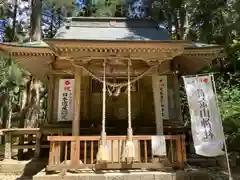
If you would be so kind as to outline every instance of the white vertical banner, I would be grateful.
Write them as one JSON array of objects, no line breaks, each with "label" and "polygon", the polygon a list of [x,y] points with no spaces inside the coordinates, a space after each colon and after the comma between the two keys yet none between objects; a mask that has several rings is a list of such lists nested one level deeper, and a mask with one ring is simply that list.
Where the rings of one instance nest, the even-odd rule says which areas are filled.
[{"label": "white vertical banner", "polygon": [[215,94],[214,89],[215,85],[213,85],[213,78],[210,74],[206,76],[183,77],[188,101],[191,120],[191,127],[194,144],[196,154],[204,156],[212,157],[222,155],[224,154],[223,147],[225,141],[224,136],[222,124],[219,112]]},{"label": "white vertical banner", "polygon": [[165,119],[169,119],[169,113],[168,98],[168,93],[167,80],[167,76],[158,76],[158,87],[160,92],[161,108],[162,118]]},{"label": "white vertical banner", "polygon": [[73,105],[74,85],[75,80],[73,79],[60,79],[59,82],[59,90],[58,107],[58,121],[72,121],[73,117]]}]

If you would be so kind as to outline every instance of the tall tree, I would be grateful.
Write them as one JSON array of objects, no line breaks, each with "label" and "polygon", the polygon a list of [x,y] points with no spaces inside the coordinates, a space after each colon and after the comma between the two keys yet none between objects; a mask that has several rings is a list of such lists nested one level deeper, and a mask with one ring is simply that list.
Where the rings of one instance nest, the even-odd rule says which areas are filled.
[{"label": "tall tree", "polygon": [[31,22],[30,39],[33,41],[40,41],[41,39],[41,0],[31,0],[31,10],[32,8],[31,17]]},{"label": "tall tree", "polygon": [[[20,122],[19,126],[20,128],[27,127],[34,127],[38,126],[39,105],[40,101],[39,103],[40,92],[39,90],[42,85],[40,81],[39,81],[34,77],[30,74],[28,72],[25,78],[25,85],[21,95],[20,110],[21,110],[20,117]],[[31,24],[30,37],[31,41],[40,41],[41,39],[41,0],[32,0],[31,5],[31,10],[32,8],[31,14],[31,18],[30,20]]]}]

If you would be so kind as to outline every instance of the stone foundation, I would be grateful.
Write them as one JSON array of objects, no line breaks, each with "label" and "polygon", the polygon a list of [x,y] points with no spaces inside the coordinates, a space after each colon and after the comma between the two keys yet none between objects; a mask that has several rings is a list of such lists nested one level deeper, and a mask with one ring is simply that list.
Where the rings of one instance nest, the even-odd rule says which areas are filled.
[{"label": "stone foundation", "polygon": [[28,177],[32,177],[33,175],[33,180],[208,180],[209,178],[207,173],[202,171],[194,170],[188,171],[166,172],[153,171],[135,170],[124,171],[112,170],[98,172],[94,172],[91,170],[83,170],[76,173],[70,173],[68,172],[64,175],[58,174],[54,174],[48,175],[44,172],[44,168],[48,161],[41,161],[37,160],[25,161],[5,160],[0,162],[0,173],[12,173],[17,174]]},{"label": "stone foundation", "polygon": [[148,171],[144,172],[129,172],[123,173],[121,172],[117,173],[113,172],[101,173],[76,173],[78,174],[71,173],[67,173],[63,176],[55,174],[56,175],[46,175],[42,172],[33,177],[33,180],[208,180],[208,174],[204,172],[197,171],[183,172],[185,171],[171,172],[151,172]]},{"label": "stone foundation", "polygon": [[0,173],[12,173],[21,174],[23,173],[26,166],[30,161],[21,161],[13,160],[9,159],[11,160],[4,160],[0,162]]}]

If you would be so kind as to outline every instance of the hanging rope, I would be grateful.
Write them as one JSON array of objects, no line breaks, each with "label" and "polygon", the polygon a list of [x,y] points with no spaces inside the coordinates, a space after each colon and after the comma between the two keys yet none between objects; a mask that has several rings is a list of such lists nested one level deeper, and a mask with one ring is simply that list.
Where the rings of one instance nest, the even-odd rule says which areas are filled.
[{"label": "hanging rope", "polygon": [[132,133],[131,118],[131,89],[130,74],[130,63],[131,63],[129,59],[128,64],[128,88],[127,86],[128,90],[128,138],[130,139],[127,139],[132,141],[132,137],[133,131]]},{"label": "hanging rope", "polygon": [[[149,68],[138,76],[131,81],[131,83],[133,83],[137,81],[153,70],[155,67],[157,67],[157,66],[153,66]],[[128,83],[111,83],[106,81],[106,85],[112,87],[123,87],[128,85]],[[89,74],[95,79],[102,83],[103,83],[103,80],[95,75],[89,70],[84,67],[82,68],[87,71],[88,75]]]},{"label": "hanging rope", "polygon": [[131,62],[129,59],[128,64],[128,87],[127,85],[128,93],[128,124],[127,135],[127,139],[125,148],[124,152],[124,156],[127,161],[128,162],[132,162],[135,156],[135,147],[132,139],[133,135],[132,125],[131,118],[131,89],[130,72],[130,68]]},{"label": "hanging rope", "polygon": [[[146,75],[150,72],[155,68],[158,67],[158,66],[168,60],[164,60],[166,61],[162,61],[159,65],[152,66],[150,67],[145,71],[138,76],[131,80],[131,84],[137,81]],[[94,74],[94,73],[89,70],[85,67],[80,65],[74,64],[72,65],[75,66],[79,66],[83,68],[90,76],[95,79],[102,83],[103,83],[103,79],[100,78],[95,75]],[[106,81],[106,86],[115,87],[123,87],[127,86],[128,83],[111,83]],[[169,70],[166,71],[160,74],[165,74],[169,72]],[[64,71],[67,73],[72,74],[70,71]]]},{"label": "hanging rope", "polygon": [[104,71],[103,76],[103,80],[102,99],[102,128],[100,144],[98,152],[97,157],[98,162],[104,162],[109,161],[109,153],[106,140],[106,130],[105,126],[106,118],[106,64],[105,59],[103,65]]}]

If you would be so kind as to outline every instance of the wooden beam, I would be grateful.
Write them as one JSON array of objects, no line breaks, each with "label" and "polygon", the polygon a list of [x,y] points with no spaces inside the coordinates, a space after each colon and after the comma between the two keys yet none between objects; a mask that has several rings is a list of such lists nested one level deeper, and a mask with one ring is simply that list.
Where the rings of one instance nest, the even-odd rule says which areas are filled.
[{"label": "wooden beam", "polygon": [[[112,163],[94,164],[81,164],[77,163],[79,164],[52,164],[47,166],[46,169],[48,171],[60,171],[63,169],[94,169],[101,170],[124,169],[122,170],[131,169],[145,169],[166,170],[164,171],[172,169],[171,168],[164,165],[165,164],[159,163],[129,163],[131,164],[123,163]],[[177,163],[176,167],[178,165]]]},{"label": "wooden beam", "polygon": [[75,70],[75,78],[74,95],[74,111],[73,113],[74,115],[72,123],[72,135],[75,136],[79,136],[80,132],[80,117],[81,101],[81,91],[82,69],[81,67],[77,67],[76,65]]},{"label": "wooden beam", "polygon": [[75,52],[69,51],[71,52],[63,52],[59,54],[63,55],[61,56],[68,57],[73,60],[85,59],[86,61],[89,59],[99,59],[105,57],[110,57],[108,58],[115,57],[123,58],[140,59],[146,60],[153,59],[166,59],[164,58],[172,59],[173,57],[181,55],[181,52],[177,51],[175,52],[170,50],[167,52],[162,51],[160,52],[122,52],[116,55],[112,55],[111,53],[105,52],[90,52],[88,51],[82,52],[77,51]]}]

